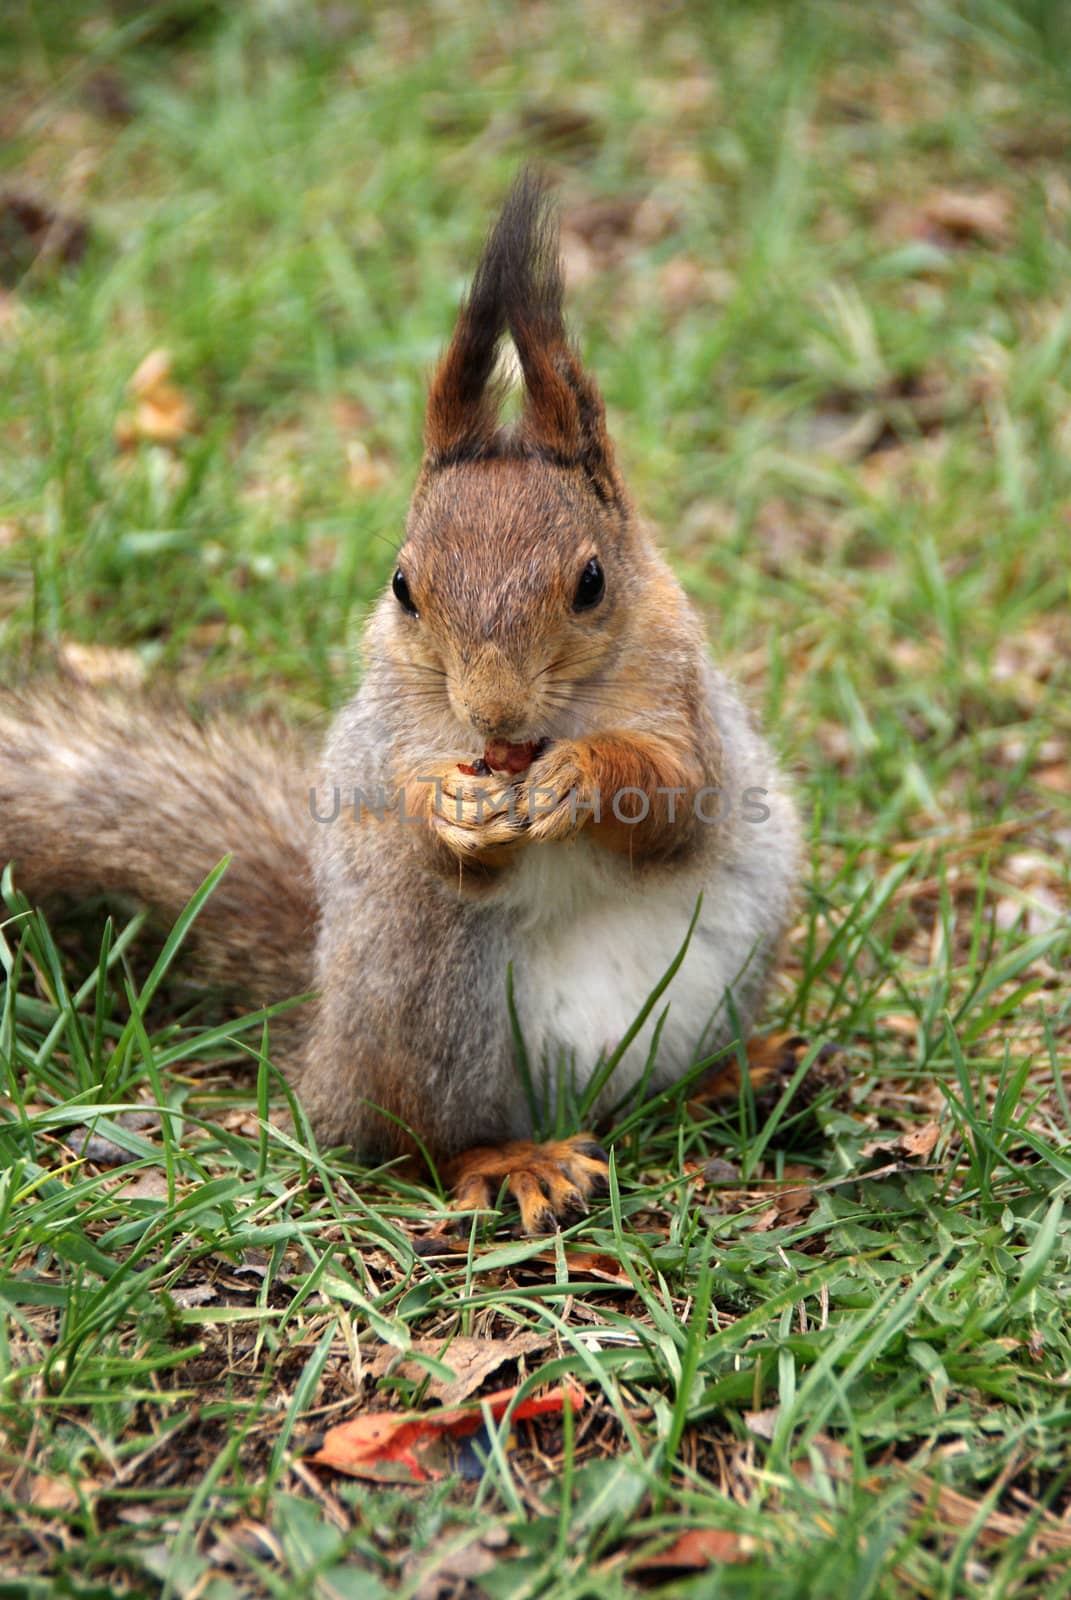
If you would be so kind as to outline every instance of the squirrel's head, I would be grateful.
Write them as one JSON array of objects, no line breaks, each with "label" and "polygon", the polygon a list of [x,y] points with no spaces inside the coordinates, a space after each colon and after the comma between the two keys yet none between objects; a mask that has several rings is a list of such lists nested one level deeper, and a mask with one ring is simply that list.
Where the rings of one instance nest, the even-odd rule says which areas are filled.
[{"label": "squirrel's head", "polygon": [[[451,343],[431,382],[425,433],[425,456],[383,619],[390,659],[411,671],[429,700],[444,694],[455,719],[481,738],[517,741],[567,734],[583,702],[591,702],[618,651],[643,558],[641,542],[606,432],[603,402],[565,332],[555,219],[541,180],[526,171],[517,181],[491,233]],[[516,351],[524,393],[519,418],[507,427],[499,422],[505,384],[496,373],[502,341],[507,332]]]}]

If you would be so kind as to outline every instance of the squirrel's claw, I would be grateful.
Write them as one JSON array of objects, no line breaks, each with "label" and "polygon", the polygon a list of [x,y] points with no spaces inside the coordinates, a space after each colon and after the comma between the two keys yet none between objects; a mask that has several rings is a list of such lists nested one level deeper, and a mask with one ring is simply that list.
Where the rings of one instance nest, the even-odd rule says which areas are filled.
[{"label": "squirrel's claw", "polygon": [[581,1134],[564,1139],[546,1142],[512,1141],[498,1147],[479,1147],[465,1152],[453,1163],[454,1210],[466,1212],[492,1209],[503,1184],[517,1203],[520,1213],[520,1231],[528,1235],[552,1232],[562,1223],[586,1214],[588,1198],[605,1191],[608,1185],[608,1155],[589,1135]]}]

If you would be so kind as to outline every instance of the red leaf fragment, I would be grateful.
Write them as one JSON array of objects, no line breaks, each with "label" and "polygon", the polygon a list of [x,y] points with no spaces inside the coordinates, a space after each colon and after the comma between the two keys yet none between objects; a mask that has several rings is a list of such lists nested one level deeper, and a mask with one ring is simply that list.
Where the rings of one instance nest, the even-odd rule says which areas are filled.
[{"label": "red leaf fragment", "polygon": [[[311,1461],[357,1477],[381,1481],[421,1483],[443,1478],[450,1468],[442,1456],[443,1438],[462,1439],[477,1432],[484,1424],[482,1404],[422,1413],[375,1413],[358,1416],[329,1430]],[[512,1413],[513,1422],[561,1412],[566,1406],[579,1410],[585,1402],[585,1392],[573,1383],[521,1402]],[[492,1393],[482,1399],[496,1422],[504,1416],[517,1391],[516,1387]]]}]

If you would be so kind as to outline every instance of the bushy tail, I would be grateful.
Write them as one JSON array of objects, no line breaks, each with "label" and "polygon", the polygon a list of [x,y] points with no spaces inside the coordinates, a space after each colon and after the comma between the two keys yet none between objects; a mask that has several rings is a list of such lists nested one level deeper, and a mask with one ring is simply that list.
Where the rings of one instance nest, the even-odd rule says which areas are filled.
[{"label": "bushy tail", "polygon": [[309,758],[290,735],[224,718],[201,727],[180,710],[145,699],[111,698],[76,682],[61,681],[0,694],[0,867],[12,860],[16,885],[33,901],[108,893],[136,899],[173,921],[217,862],[229,853],[233,861],[196,919],[195,932],[199,963],[213,979],[241,990],[259,1005],[279,1001],[310,989],[316,909],[310,874]]}]

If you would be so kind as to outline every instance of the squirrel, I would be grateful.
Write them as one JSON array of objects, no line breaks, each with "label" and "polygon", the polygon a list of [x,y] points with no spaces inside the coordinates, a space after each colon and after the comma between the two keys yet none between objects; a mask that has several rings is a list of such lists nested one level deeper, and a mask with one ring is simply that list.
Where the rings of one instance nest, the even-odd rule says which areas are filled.
[{"label": "squirrel", "polygon": [[[422,460],[394,575],[365,628],[360,686],[335,719],[318,767],[296,736],[227,718],[201,725],[180,710],[61,682],[0,691],[0,856],[30,898],[106,892],[132,896],[173,920],[222,857],[233,858],[195,923],[203,971],[265,1005],[304,993],[284,1065],[321,1147],[347,1146],[368,1161],[415,1155],[442,1165],[461,1210],[489,1208],[504,1184],[529,1232],[548,1230],[581,1211],[606,1180],[608,1155],[589,1133],[538,1144],[515,1046],[517,1027],[537,1089],[552,1087],[563,1065],[581,1088],[620,1041],[691,932],[684,957],[655,1009],[628,1047],[594,1107],[597,1118],[631,1088],[660,1091],[752,1029],[793,915],[800,868],[799,821],[790,788],[733,686],[709,659],[700,620],[632,504],[615,461],[602,399],[565,327],[556,213],[543,177],[522,171],[490,233],[451,341],[430,382]],[[519,368],[520,415],[504,425],[503,340],[509,335]]]}]

